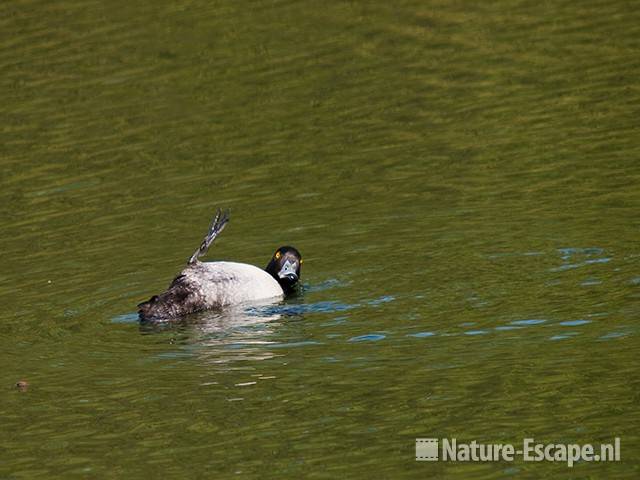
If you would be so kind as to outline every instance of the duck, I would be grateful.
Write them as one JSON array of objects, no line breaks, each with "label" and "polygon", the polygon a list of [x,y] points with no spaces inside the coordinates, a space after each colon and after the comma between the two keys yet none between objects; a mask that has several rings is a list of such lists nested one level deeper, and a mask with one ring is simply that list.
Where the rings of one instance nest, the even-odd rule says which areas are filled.
[{"label": "duck", "polygon": [[229,210],[223,211],[218,209],[201,244],[188,260],[187,265],[172,281],[165,291],[138,305],[138,313],[140,321],[152,321],[176,319],[197,312],[219,309],[249,302],[264,301],[270,299],[277,301],[296,292],[299,285],[303,260],[299,251],[291,246],[282,246],[276,249],[267,265],[264,269],[250,264],[227,261],[204,262],[200,261],[229,222]]}]

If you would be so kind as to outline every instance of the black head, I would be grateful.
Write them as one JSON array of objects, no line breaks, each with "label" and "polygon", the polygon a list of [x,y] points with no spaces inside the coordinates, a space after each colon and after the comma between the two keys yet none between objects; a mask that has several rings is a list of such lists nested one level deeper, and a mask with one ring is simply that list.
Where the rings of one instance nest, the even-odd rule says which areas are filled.
[{"label": "black head", "polygon": [[265,270],[275,278],[283,289],[285,293],[290,293],[295,287],[300,278],[300,274],[302,258],[297,249],[289,246],[284,246],[277,249]]}]

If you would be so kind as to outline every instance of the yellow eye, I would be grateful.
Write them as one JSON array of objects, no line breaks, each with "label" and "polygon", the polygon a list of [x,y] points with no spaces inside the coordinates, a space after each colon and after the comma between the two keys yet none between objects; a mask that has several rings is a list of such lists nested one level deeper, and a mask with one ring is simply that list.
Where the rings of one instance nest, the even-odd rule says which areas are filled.
[{"label": "yellow eye", "polygon": [[301,266],[303,263],[303,259],[301,258],[299,263],[300,263]]},{"label": "yellow eye", "polygon": [[280,259],[281,255],[281,254],[278,250],[275,254],[275,258],[278,259]]}]

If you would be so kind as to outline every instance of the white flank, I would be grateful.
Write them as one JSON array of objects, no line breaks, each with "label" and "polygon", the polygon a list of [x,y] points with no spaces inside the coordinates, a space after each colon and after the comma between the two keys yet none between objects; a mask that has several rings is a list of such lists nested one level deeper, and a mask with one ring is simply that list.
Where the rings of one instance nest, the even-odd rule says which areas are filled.
[{"label": "white flank", "polygon": [[281,297],[285,294],[277,281],[265,271],[255,266],[242,263],[219,261],[221,262],[211,262],[199,263],[184,270],[182,274],[194,280],[200,287],[200,293],[204,296],[206,304],[224,306],[272,298]]}]

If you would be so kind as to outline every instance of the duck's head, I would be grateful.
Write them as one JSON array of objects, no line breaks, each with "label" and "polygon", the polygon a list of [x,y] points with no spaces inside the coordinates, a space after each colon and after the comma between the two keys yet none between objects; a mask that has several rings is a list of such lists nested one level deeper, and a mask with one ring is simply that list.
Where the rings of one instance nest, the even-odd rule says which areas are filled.
[{"label": "duck's head", "polygon": [[276,279],[286,294],[289,293],[294,289],[300,278],[302,258],[298,250],[293,247],[288,246],[284,246],[277,249],[265,270]]}]

